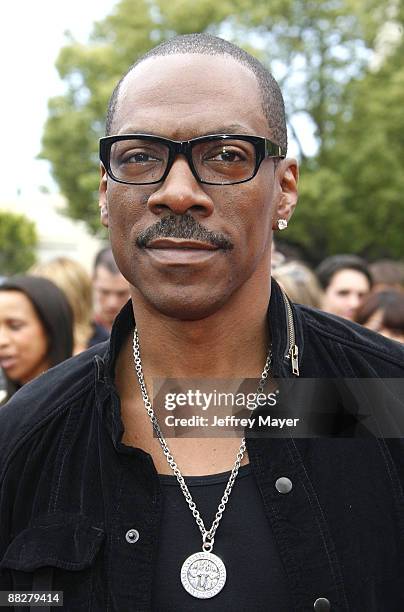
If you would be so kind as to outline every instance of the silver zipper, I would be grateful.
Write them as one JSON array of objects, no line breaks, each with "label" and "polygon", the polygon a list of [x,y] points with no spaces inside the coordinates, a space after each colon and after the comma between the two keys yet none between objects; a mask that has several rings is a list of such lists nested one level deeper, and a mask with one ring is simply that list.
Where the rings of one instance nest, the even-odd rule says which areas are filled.
[{"label": "silver zipper", "polygon": [[284,290],[280,287],[286,309],[287,320],[288,336],[289,348],[287,353],[285,357],[290,360],[291,364],[292,372],[296,377],[300,375],[299,371],[298,354],[299,354],[298,347],[296,343],[296,339],[294,322],[292,310],[289,300]]}]

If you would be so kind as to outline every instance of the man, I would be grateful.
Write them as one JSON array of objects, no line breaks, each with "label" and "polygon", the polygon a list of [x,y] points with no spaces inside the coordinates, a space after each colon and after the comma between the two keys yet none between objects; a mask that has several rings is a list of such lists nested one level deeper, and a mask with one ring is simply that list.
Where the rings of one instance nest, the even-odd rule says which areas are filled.
[{"label": "man", "polygon": [[209,35],[191,35],[173,39],[150,52],[129,71],[112,95],[107,124],[107,138],[101,141],[100,209],[102,221],[108,228],[117,265],[130,284],[132,303],[123,308],[114,325],[110,342],[85,352],[19,393],[0,415],[1,436],[0,561],[2,590],[43,588],[63,591],[66,610],[167,611],[210,610],[260,611],[325,610],[372,612],[402,610],[402,457],[398,439],[389,444],[376,439],[300,440],[247,436],[246,447],[240,437],[170,438],[169,449],[161,436],[149,398],[154,378],[259,378],[263,389],[269,369],[274,382],[301,377],[403,376],[403,350],[397,345],[360,328],[310,309],[291,305],[275,283],[270,286],[271,233],[289,222],[297,199],[297,161],[285,158],[286,132],[282,99],[275,81],[257,61],[233,45]]},{"label": "man", "polygon": [[101,326],[109,332],[111,331],[114,320],[120,310],[130,297],[128,283],[119,270],[116,264],[110,247],[107,247],[98,252],[94,264],[93,282],[95,309],[95,323]]},{"label": "man", "polygon": [[361,258],[355,255],[346,254],[348,255],[337,255],[328,257],[322,261],[316,270],[317,276],[324,291],[324,295],[321,307],[324,311],[353,321],[357,310],[361,305],[364,299],[369,293],[372,287],[372,278],[366,262]]}]

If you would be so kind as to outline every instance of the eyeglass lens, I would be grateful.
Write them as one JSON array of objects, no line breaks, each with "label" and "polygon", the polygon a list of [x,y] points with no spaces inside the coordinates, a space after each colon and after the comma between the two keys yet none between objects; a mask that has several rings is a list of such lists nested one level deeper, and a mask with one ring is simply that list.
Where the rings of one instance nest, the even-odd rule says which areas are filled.
[{"label": "eyeglass lens", "polygon": [[[242,181],[249,178],[254,174],[256,157],[254,145],[248,141],[225,139],[221,140],[210,140],[194,143],[192,147],[192,160],[196,173],[202,181],[221,184]],[[117,179],[134,184],[142,184],[159,181],[163,176],[166,170],[170,155],[169,147],[164,142],[138,139],[130,139],[114,142],[111,148],[110,163],[112,173]]]}]

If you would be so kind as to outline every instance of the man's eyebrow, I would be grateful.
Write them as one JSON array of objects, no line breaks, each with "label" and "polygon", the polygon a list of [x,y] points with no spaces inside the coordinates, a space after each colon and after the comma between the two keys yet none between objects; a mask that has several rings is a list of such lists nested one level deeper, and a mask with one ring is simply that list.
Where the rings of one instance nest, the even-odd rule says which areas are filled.
[{"label": "man's eyebrow", "polygon": [[[229,134],[250,135],[252,131],[245,126],[238,124],[230,124],[223,126],[216,126],[206,130],[200,131],[188,139],[190,139],[209,135],[224,134]],[[130,128],[121,133],[129,135],[136,134],[141,134],[153,136],[158,137],[167,137],[160,133],[158,133],[152,130],[139,128],[134,129]]]},{"label": "man's eyebrow", "polygon": [[213,129],[205,131],[201,136],[213,134],[234,134],[247,135],[251,133],[251,129],[246,128],[246,127],[239,124],[232,124],[228,125],[222,126],[217,126]]},{"label": "man's eyebrow", "polygon": [[136,128],[136,129],[130,127],[121,132],[118,132],[117,135],[133,135],[140,134],[153,136],[158,137],[162,137],[162,134],[149,129]]}]

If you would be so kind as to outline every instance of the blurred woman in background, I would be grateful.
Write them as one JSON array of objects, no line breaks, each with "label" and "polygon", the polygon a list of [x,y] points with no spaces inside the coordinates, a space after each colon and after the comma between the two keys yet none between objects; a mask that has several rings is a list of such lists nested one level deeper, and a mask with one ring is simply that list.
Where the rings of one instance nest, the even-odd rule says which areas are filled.
[{"label": "blurred woman in background", "polygon": [[374,292],[368,295],[356,313],[355,321],[370,329],[399,342],[404,342],[404,293],[398,290],[390,289],[390,290]]},{"label": "blurred woman in background", "polygon": [[93,321],[93,291],[91,278],[84,267],[76,261],[66,257],[59,257],[47,262],[39,264],[30,270],[30,274],[47,278],[57,285],[64,293],[69,303],[73,313],[74,355],[79,353],[93,345],[108,339],[108,332],[102,327]]},{"label": "blurred woman in background", "polygon": [[323,295],[320,285],[314,272],[307,266],[299,261],[290,261],[280,265],[272,270],[272,276],[284,290],[288,296],[293,302],[313,307],[320,308],[322,303]]},{"label": "blurred woman in background", "polygon": [[71,309],[63,292],[48,279],[24,276],[7,279],[0,287],[0,367],[5,375],[7,388],[7,400],[19,388],[53,366],[72,356],[73,346],[73,318]]}]

